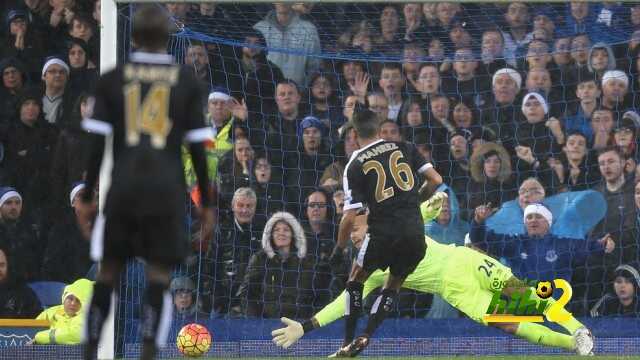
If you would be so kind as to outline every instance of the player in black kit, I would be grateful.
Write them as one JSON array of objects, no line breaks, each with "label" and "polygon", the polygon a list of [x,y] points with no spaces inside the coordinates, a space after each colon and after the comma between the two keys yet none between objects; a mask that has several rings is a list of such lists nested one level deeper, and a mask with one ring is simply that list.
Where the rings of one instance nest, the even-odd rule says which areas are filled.
[{"label": "player in black kit", "polygon": [[[378,137],[379,123],[376,114],[368,110],[357,110],[353,117],[353,123],[360,148],[353,153],[345,169],[343,182],[345,195],[344,210],[338,233],[338,241],[331,258],[334,262],[343,255],[357,212],[368,206],[369,237],[361,247],[353,266],[346,288],[347,302],[344,346],[331,357],[354,357],[368,345],[369,339],[391,309],[401,285],[425,255],[424,226],[419,209],[419,174],[425,175],[427,181],[426,186],[432,194],[443,179],[414,147],[406,143],[386,141]],[[364,334],[354,340],[356,324],[362,310],[362,300],[363,283],[374,270],[390,268],[390,274],[380,295],[374,303]]]},{"label": "player in black kit", "polygon": [[[146,261],[147,286],[143,303],[141,328],[143,341],[142,359],[154,359],[158,346],[164,344],[172,319],[172,303],[168,288],[172,268],[183,261],[189,249],[184,227],[186,187],[181,156],[181,146],[185,140],[189,142],[203,205],[202,212],[203,236],[208,237],[212,230],[213,218],[204,150],[202,142],[212,136],[212,130],[205,125],[197,80],[190,69],[173,63],[172,57],[165,52],[169,36],[169,23],[166,14],[157,7],[141,7],[134,15],[132,37],[138,51],[131,55],[130,62],[103,75],[97,84],[93,119],[83,119],[83,128],[95,134],[87,170],[86,185],[90,190],[95,186],[102,161],[106,136],[113,136],[113,165],[111,186],[106,199],[103,217],[99,216],[93,225],[91,252],[92,258],[100,263],[87,321],[85,359],[95,359],[102,326],[110,308],[111,294],[117,287],[121,271],[127,260],[133,257],[143,257]],[[78,213],[79,226],[87,236],[91,230],[91,221],[95,208],[92,191],[86,191]]]}]

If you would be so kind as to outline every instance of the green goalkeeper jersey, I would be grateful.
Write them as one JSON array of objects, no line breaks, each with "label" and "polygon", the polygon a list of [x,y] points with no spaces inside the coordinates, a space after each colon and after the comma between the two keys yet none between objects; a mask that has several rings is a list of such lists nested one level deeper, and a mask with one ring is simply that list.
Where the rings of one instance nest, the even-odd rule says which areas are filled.
[{"label": "green goalkeeper jersey", "polygon": [[[445,245],[438,243],[430,238],[425,236],[425,240],[427,244],[427,249],[426,254],[413,273],[408,276],[403,285],[404,288],[412,289],[417,291],[440,294],[443,290],[443,283],[445,270],[455,247],[454,245]],[[315,317],[318,321],[320,326],[324,326],[340,318],[344,315],[345,305],[345,292],[316,314]],[[370,292],[379,287],[382,287],[389,273],[389,270],[384,271],[378,270],[373,272],[364,284],[363,297],[366,297]]]},{"label": "green goalkeeper jersey", "polygon": [[[440,295],[447,302],[477,322],[485,323],[484,318],[494,293],[513,276],[511,270],[494,259],[475,250],[462,246],[440,244],[425,235],[427,246],[426,254],[413,273],[406,278],[403,287],[421,292]],[[315,315],[320,326],[324,326],[342,317],[345,309],[345,296],[344,291],[341,295]],[[388,270],[383,272],[379,270],[373,273],[364,284],[363,297],[367,296],[371,291],[383,285],[388,275]]]}]

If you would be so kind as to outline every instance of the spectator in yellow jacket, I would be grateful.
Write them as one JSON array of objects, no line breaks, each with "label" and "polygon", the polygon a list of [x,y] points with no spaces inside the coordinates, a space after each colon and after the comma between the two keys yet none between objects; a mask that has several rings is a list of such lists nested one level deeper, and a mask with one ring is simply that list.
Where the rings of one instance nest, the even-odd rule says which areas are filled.
[{"label": "spectator in yellow jacket", "polygon": [[48,320],[50,324],[50,328],[37,333],[34,340],[34,344],[54,344],[75,345],[80,344],[81,340],[83,325],[85,318],[82,308],[90,299],[93,288],[93,282],[86,279],[80,279],[65,287],[62,297],[62,304],[49,308],[40,314],[37,318],[39,320]]}]

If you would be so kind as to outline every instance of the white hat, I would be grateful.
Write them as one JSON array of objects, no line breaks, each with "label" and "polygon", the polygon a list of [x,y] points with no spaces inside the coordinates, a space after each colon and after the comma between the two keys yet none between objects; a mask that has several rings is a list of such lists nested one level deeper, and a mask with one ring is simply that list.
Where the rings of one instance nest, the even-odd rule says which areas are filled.
[{"label": "white hat", "polygon": [[545,115],[549,112],[549,108],[548,104],[546,100],[540,93],[536,92],[530,92],[525,95],[523,99],[521,109],[524,114],[525,110],[525,106],[526,100],[527,102],[530,97],[535,97],[540,103],[544,110]]},{"label": "white hat", "polygon": [[616,79],[618,80],[622,80],[628,88],[629,81],[628,76],[623,72],[619,70],[610,70],[606,72],[605,72],[602,79],[602,86],[604,86],[605,85],[607,81]]},{"label": "white hat", "polygon": [[0,207],[8,200],[14,197],[16,197],[21,200],[22,200],[22,198],[15,188],[9,187],[2,187],[4,188],[0,188]]},{"label": "white hat", "polygon": [[51,65],[58,65],[62,67],[63,67],[67,74],[69,74],[70,70],[69,66],[62,60],[58,58],[50,58],[44,65],[42,71],[42,76],[44,77],[48,69]]},{"label": "white hat", "polygon": [[523,219],[526,220],[527,216],[530,214],[538,214],[544,217],[547,221],[550,226],[552,224],[553,216],[551,212],[545,205],[537,203],[538,204],[531,204],[526,207],[524,212],[524,216]]},{"label": "white hat", "polygon": [[217,87],[212,90],[213,91],[209,94],[208,101],[217,100],[227,101],[231,100],[231,96],[229,94],[227,90],[221,87]]},{"label": "white hat", "polygon": [[79,183],[75,183],[70,193],[70,204],[73,205],[73,203],[74,199],[79,192],[86,187],[85,183],[81,182],[77,182]]},{"label": "white hat", "polygon": [[507,74],[510,77],[516,82],[518,90],[519,88],[520,90],[522,82],[522,78],[520,74],[515,70],[510,68],[504,68],[495,72],[492,78],[492,85],[495,85],[498,76],[503,74]]}]

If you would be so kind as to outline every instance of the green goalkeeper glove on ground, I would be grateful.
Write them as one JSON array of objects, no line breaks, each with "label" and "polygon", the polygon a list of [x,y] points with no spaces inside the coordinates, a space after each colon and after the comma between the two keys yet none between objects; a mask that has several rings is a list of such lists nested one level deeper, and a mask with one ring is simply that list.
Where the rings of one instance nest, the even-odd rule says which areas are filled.
[{"label": "green goalkeeper glove on ground", "polygon": [[289,348],[290,346],[294,344],[304,335],[304,331],[301,322],[296,321],[282,316],[281,321],[288,326],[284,328],[277,329],[272,332],[273,342],[279,346],[285,349]]},{"label": "green goalkeeper glove on ground", "polygon": [[438,217],[442,209],[443,202],[448,199],[448,195],[444,192],[437,192],[430,198],[421,204],[420,207],[421,215],[425,224],[433,220]]}]

